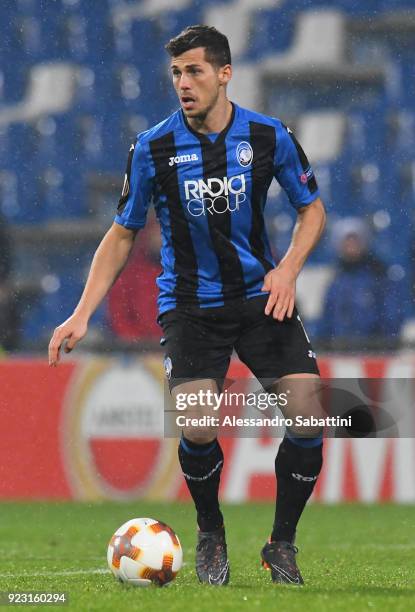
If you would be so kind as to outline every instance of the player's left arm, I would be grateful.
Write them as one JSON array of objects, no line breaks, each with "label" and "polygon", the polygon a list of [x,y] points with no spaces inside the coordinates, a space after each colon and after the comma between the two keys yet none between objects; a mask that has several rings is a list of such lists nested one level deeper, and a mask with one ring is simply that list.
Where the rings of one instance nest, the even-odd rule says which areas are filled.
[{"label": "player's left arm", "polygon": [[276,268],[267,273],[264,279],[263,291],[268,291],[270,295],[265,308],[265,313],[280,321],[284,320],[285,316],[291,317],[295,306],[295,290],[296,280],[308,256],[317,243],[324,228],[326,216],[324,206],[320,198],[317,183],[312,169],[306,155],[291,129],[280,122],[276,123],[276,147],[274,163],[274,175],[286,193],[291,204],[297,213],[297,220],[288,251]]},{"label": "player's left arm", "polygon": [[271,315],[276,319],[282,322],[285,316],[292,317],[295,303],[295,296],[296,280],[308,256],[316,245],[324,229],[326,216],[323,203],[319,197],[306,206],[297,209],[297,220],[290,245],[285,255],[277,267],[266,274],[262,290],[270,292],[265,311],[266,315]]}]

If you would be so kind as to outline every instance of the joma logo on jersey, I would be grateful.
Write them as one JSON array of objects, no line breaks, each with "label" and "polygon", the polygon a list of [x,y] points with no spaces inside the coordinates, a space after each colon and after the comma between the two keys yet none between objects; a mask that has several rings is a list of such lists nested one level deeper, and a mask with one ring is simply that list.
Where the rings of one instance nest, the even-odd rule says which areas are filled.
[{"label": "joma logo on jersey", "polygon": [[187,202],[187,209],[192,216],[201,216],[207,213],[212,214],[222,214],[228,211],[233,212],[239,210],[239,205],[246,201],[246,187],[245,176],[243,174],[230,177],[216,178],[193,180],[184,181],[185,195]]},{"label": "joma logo on jersey", "polygon": [[199,158],[198,158],[197,154],[193,153],[195,154],[189,154],[172,157],[169,158],[169,166],[174,166],[172,165],[188,162],[194,161],[198,161]]}]

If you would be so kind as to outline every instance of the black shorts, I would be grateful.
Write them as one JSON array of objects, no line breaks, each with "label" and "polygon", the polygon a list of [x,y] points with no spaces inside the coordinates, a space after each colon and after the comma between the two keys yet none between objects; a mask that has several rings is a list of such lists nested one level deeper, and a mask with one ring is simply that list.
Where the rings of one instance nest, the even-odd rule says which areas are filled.
[{"label": "black shorts", "polygon": [[282,323],[263,313],[269,296],[265,295],[233,302],[222,307],[201,308],[192,306],[171,310],[161,315],[159,321],[164,333],[162,342],[166,350],[164,365],[170,388],[187,380],[215,379],[220,387],[226,376],[233,350],[260,382],[278,379],[285,375],[297,373],[319,374],[318,368],[314,352],[296,309],[290,319],[286,317]]}]

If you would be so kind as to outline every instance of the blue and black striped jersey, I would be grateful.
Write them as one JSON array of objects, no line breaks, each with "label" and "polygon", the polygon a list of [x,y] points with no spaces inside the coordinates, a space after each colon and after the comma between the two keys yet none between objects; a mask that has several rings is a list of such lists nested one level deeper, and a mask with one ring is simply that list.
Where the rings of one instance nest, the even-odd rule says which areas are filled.
[{"label": "blue and black striped jersey", "polygon": [[318,197],[318,189],[312,170],[302,149],[289,128],[285,127],[280,120],[250,111],[233,104],[232,117],[227,127],[218,134],[205,135],[192,130],[181,109],[153,128],[138,135],[136,142],[130,149],[124,186],[115,221],[127,228],[136,229],[144,227],[149,206],[153,203],[161,226],[162,238],[161,260],[163,271],[157,280],[160,292],[158,302],[160,314],[182,305],[195,304],[201,307],[219,306],[238,298],[248,298],[260,295],[265,274],[275,266],[264,225],[264,209],[270,184],[274,176],[287,194],[292,206],[298,208],[308,205]]}]

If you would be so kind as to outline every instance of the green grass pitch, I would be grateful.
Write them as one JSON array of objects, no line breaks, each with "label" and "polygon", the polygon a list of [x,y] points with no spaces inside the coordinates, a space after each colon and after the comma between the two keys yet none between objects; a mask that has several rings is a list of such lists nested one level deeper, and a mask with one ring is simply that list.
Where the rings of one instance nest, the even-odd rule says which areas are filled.
[{"label": "green grass pitch", "polygon": [[[269,532],[273,511],[270,504],[248,504],[224,507],[231,569],[231,583],[226,587],[214,587],[198,584],[194,569],[195,526],[193,509],[190,504],[137,502],[133,503],[2,503],[0,527],[0,591],[65,591],[69,597],[68,605],[60,609],[110,611],[127,610],[162,611],[225,611],[279,610],[300,611],[365,610],[406,611],[415,610],[415,507],[391,505],[344,505],[332,506],[310,505],[303,516],[297,538],[300,551],[298,561],[306,583],[304,587],[279,586],[271,583],[269,573],[259,566],[259,552]],[[167,587],[135,588],[119,584],[106,569],[106,546],[111,535],[124,521],[137,516],[150,516],[167,522],[176,530],[182,542],[185,564],[174,583]]]}]

